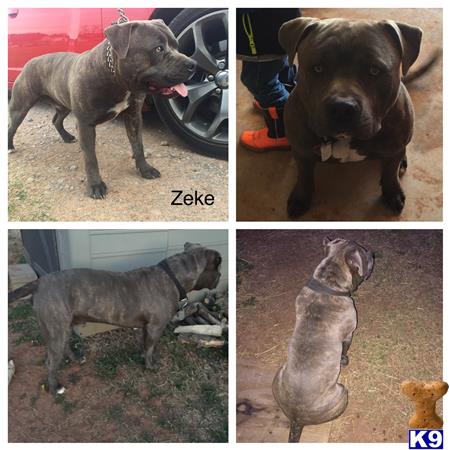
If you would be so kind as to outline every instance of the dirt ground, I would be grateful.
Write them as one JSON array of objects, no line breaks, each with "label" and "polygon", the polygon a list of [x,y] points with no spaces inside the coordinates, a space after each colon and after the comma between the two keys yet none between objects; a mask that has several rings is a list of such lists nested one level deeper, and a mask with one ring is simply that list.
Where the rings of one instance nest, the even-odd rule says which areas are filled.
[{"label": "dirt ground", "polygon": [[[143,179],[136,171],[125,129],[122,121],[118,119],[97,127],[97,154],[101,175],[108,188],[108,197],[104,200],[94,200],[86,195],[86,183],[83,158],[78,142],[71,144],[64,143],[52,124],[53,109],[43,103],[32,108],[17,132],[14,142],[16,151],[9,155],[9,221],[16,221],[187,221],[219,221],[227,219],[228,175],[227,162],[210,158],[196,154],[169,132],[162,124],[154,108],[144,114],[143,141],[147,161],[161,172],[161,178],[150,180]],[[182,190],[186,193],[197,191],[204,194],[211,193],[216,198],[213,206],[171,206],[174,195],[170,190]],[[77,136],[74,117],[70,115],[64,123],[68,131]]]},{"label": "dirt ground", "polygon": [[[413,405],[399,393],[399,385],[404,379],[442,380],[442,235],[441,231],[419,230],[301,230],[240,230],[237,234],[237,257],[246,260],[238,262],[237,324],[237,398],[240,399],[239,375],[241,367],[249,373],[259,372],[259,378],[264,384],[260,386],[259,395],[249,399],[256,408],[271,398],[271,381],[277,369],[286,358],[287,345],[295,322],[294,304],[296,296],[323,257],[322,241],[325,236],[353,239],[375,251],[376,258],[373,274],[353,295],[358,315],[358,323],[349,352],[350,364],[341,371],[340,380],[349,390],[349,404],[342,416],[332,422],[328,441],[333,442],[407,442],[407,422],[413,411]],[[250,442],[244,426],[247,422],[238,413],[238,435],[242,436],[241,441]],[[280,420],[284,420],[282,438],[287,441],[288,429],[284,416],[271,418],[271,426],[279,426]],[[243,380],[243,384],[256,384],[254,380]],[[442,400],[437,407],[442,413]],[[253,414],[267,414],[267,410]],[[254,369],[249,371],[249,361]]]},{"label": "dirt ground", "polygon": [[81,344],[78,339],[72,343],[76,351],[82,345],[87,359],[85,364],[66,363],[60,371],[59,379],[67,389],[65,394],[54,398],[41,387],[46,377],[45,350],[29,302],[22,300],[9,309],[9,357],[15,361],[16,371],[9,387],[9,442],[228,442],[228,366],[226,349],[198,349],[192,346],[179,344],[171,331],[167,329],[159,345],[159,369],[155,371],[145,371],[141,354],[142,330],[118,329],[86,338]]}]

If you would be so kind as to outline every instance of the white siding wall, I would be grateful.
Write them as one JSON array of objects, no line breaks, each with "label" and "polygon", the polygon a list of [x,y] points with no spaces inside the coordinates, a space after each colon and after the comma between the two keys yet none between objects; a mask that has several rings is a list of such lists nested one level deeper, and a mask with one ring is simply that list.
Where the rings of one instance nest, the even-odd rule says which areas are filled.
[{"label": "white siding wall", "polygon": [[185,242],[199,243],[209,248],[215,249],[221,253],[223,259],[222,268],[222,277],[228,280],[228,243],[227,230],[57,230],[58,251],[60,256],[61,269],[81,267],[122,271],[155,264],[169,255],[182,252]]}]

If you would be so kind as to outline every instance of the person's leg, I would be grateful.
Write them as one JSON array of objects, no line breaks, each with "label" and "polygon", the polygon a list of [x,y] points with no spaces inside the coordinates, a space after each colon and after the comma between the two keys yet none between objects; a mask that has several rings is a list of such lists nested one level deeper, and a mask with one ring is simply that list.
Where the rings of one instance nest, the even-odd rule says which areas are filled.
[{"label": "person's leg", "polygon": [[287,57],[276,60],[264,62],[256,62],[244,61],[242,66],[241,81],[252,94],[262,108],[267,108],[273,106],[282,107],[287,99],[289,93],[279,78],[279,73],[286,71],[287,61]]},{"label": "person's leg", "polygon": [[289,93],[292,91],[296,84],[297,72],[297,67],[294,65],[290,66],[287,61],[287,57],[285,60],[286,63],[284,68],[279,74],[279,79],[281,83],[283,83],[286,89]]},{"label": "person's leg", "polygon": [[289,144],[284,133],[283,111],[284,105],[289,95],[289,92],[279,78],[279,72],[284,71],[287,64],[286,58],[267,62],[244,62],[241,75],[241,81],[253,95],[258,106],[263,111],[266,127],[259,130],[251,131],[244,131],[240,138],[240,143],[247,148],[257,151],[262,151],[270,149],[289,149]]}]

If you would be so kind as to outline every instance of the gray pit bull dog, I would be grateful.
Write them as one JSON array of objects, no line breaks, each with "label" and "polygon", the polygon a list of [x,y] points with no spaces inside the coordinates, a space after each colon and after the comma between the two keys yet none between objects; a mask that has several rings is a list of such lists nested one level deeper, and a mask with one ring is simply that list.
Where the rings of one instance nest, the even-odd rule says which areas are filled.
[{"label": "gray pit bull dog", "polygon": [[323,423],[337,418],[347,407],[347,389],[338,382],[341,366],[349,364],[347,353],[351,343],[353,333],[357,325],[357,314],[351,294],[356,290],[360,283],[369,277],[373,268],[374,258],[372,253],[353,241],[338,239],[330,240],[324,239],[325,257],[315,270],[312,278],[302,290],[296,299],[296,322],[293,334],[289,342],[287,362],[278,370],[273,381],[273,394],[278,404],[290,421],[289,442],[299,442],[303,426]]},{"label": "gray pit bull dog", "polygon": [[299,18],[285,23],[279,31],[279,41],[288,54],[291,64],[298,53],[299,73],[298,83],[285,105],[284,118],[286,132],[298,167],[298,180],[288,200],[288,214],[292,217],[300,216],[309,209],[314,188],[314,168],[317,161],[335,160],[340,162],[359,161],[368,158],[381,160],[382,170],[380,182],[384,201],[396,213],[401,213],[406,198],[398,180],[407,168],[406,147],[412,138],[414,117],[413,104],[402,80],[419,55],[422,31],[416,27],[388,20],[380,21],[359,20]]},{"label": "gray pit bull dog", "polygon": [[14,150],[13,139],[17,129],[32,106],[40,99],[45,98],[55,105],[56,112],[52,122],[64,142],[73,142],[75,138],[64,129],[63,121],[71,111],[77,119],[80,144],[84,155],[88,192],[91,197],[98,199],[106,197],[107,188],[100,175],[95,150],[95,126],[122,114],[136,166],[142,177],[149,179],[160,177],[159,171],[147,163],[144,156],[142,138],[142,108],[146,95],[153,94],[187,96],[187,88],[183,83],[191,78],[196,70],[196,61],[178,52],[178,43],[170,29],[160,20],[134,21],[113,25],[105,30],[106,39],[94,48],[81,54],[63,52],[49,54],[34,58],[27,63],[14,84],[9,105],[10,122],[8,132],[8,149]]},{"label": "gray pit bull dog", "polygon": [[65,392],[57,380],[57,370],[65,355],[74,361],[83,362],[73,354],[69,342],[73,325],[89,322],[99,322],[125,327],[143,327],[145,367],[150,369],[155,368],[153,358],[154,348],[162,333],[178,309],[180,299],[188,291],[205,288],[212,289],[217,286],[220,276],[221,255],[216,251],[206,248],[198,244],[185,243],[184,252],[168,257],[161,264],[125,272],[116,272],[87,269],[73,269],[49,274],[14,291],[9,294],[9,302],[33,293],[33,307],[47,346],[48,387],[51,394]]}]

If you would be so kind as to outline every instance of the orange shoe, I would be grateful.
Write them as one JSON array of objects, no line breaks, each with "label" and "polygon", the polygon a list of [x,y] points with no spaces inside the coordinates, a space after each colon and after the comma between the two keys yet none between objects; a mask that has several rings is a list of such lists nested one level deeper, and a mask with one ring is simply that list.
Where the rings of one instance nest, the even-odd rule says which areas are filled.
[{"label": "orange shoe", "polygon": [[244,147],[257,152],[262,152],[268,150],[290,150],[290,145],[285,135],[283,116],[283,108],[270,107],[262,110],[266,124],[266,128],[253,131],[244,131],[240,137],[240,142]]},{"label": "orange shoe", "polygon": [[240,144],[250,150],[257,152],[262,152],[272,150],[290,150],[290,145],[286,137],[272,138],[268,136],[268,128],[263,128],[258,130],[245,131],[241,134],[240,139]]}]

